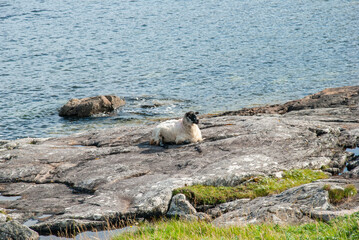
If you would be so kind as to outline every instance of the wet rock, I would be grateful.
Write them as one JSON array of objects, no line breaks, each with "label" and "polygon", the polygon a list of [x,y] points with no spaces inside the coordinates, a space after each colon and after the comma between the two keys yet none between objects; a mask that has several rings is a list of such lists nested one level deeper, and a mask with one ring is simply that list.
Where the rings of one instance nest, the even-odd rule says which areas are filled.
[{"label": "wet rock", "polygon": [[59,115],[63,117],[69,116],[78,117],[87,117],[91,116],[95,114],[104,113],[109,113],[113,111],[121,106],[125,104],[125,101],[120,98],[116,96],[110,95],[105,96],[101,96],[79,99],[72,99],[67,102],[59,111]]},{"label": "wet rock", "polygon": [[359,176],[359,166],[349,171],[342,174],[343,177],[348,178],[358,178]]},{"label": "wet rock", "polygon": [[338,168],[328,168],[323,171],[325,171],[331,173],[332,175],[336,175],[340,174],[342,170]]},{"label": "wet rock", "polygon": [[[310,168],[319,169],[324,166],[341,168],[346,155],[345,146],[356,146],[359,142],[359,109],[350,105],[338,105],[334,103],[334,108],[310,108],[297,111],[291,111],[281,115],[240,116],[236,115],[202,118],[200,126],[205,141],[196,144],[178,145],[170,145],[167,149],[149,145],[149,138],[154,125],[134,126],[124,126],[111,129],[94,131],[58,138],[44,139],[40,141],[24,140],[11,141],[1,146],[1,156],[17,156],[0,160],[0,191],[5,195],[22,197],[13,201],[0,201],[0,208],[14,209],[25,218],[40,212],[54,215],[31,228],[41,232],[51,231],[55,232],[59,229],[65,229],[68,224],[84,227],[100,226],[119,219],[140,218],[150,218],[154,216],[163,216],[168,212],[173,190],[186,185],[199,184],[207,184],[219,186],[232,186],[237,185],[256,175],[274,175],[286,170],[298,168]],[[234,209],[229,207],[219,214],[228,214]],[[280,219],[286,219],[280,215],[275,215]],[[336,96],[333,101],[340,98]]]},{"label": "wet rock", "polygon": [[18,239],[25,240],[35,240],[39,239],[39,237],[38,233],[32,230],[16,221],[8,221],[6,222],[0,222],[0,239],[13,240],[20,240]]},{"label": "wet rock", "polygon": [[347,167],[348,171],[350,171],[354,169],[359,166],[359,158],[356,158],[348,162]]},{"label": "wet rock", "polygon": [[[327,108],[334,108],[346,105],[351,107],[358,108],[357,104],[359,101],[359,86],[346,86],[348,87],[330,88],[326,89],[320,92],[306,97],[301,99],[288,102],[284,104],[268,105],[268,106],[252,108],[244,108],[238,111],[226,112],[218,115],[237,115],[250,116],[260,114],[284,114],[293,111],[297,111],[306,109]],[[316,133],[320,135],[327,133],[324,130],[320,130]]]}]

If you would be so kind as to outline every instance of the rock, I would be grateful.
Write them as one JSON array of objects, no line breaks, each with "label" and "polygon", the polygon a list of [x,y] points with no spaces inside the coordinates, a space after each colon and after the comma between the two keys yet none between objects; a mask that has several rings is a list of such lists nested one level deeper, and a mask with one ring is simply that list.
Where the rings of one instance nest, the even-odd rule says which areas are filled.
[{"label": "rock", "polygon": [[187,201],[185,195],[183,194],[178,194],[174,196],[173,195],[169,209],[167,213],[167,216],[173,217],[176,216],[182,216],[190,214],[194,214],[197,213],[196,209]]},{"label": "rock", "polygon": [[16,221],[10,221],[6,222],[0,222],[0,239],[13,240],[35,240],[39,239],[39,237],[38,233],[32,230]]},{"label": "rock", "polygon": [[105,96],[101,96],[79,99],[72,99],[67,102],[59,111],[59,115],[63,117],[69,116],[80,117],[87,117],[91,116],[95,114],[104,113],[109,113],[113,111],[121,106],[125,104],[125,101],[120,98],[116,96],[110,95]]},{"label": "rock", "polygon": [[244,108],[238,111],[232,111],[219,114],[219,116],[228,115],[237,115],[248,116],[259,114],[284,114],[293,111],[297,111],[306,109],[327,108],[333,108],[345,105],[358,108],[359,96],[359,86],[346,86],[348,87],[330,88],[326,89],[320,92],[306,97],[301,99],[288,102],[282,105],[278,104],[261,107],[249,108]]},{"label": "rock", "polygon": [[[260,197],[243,204],[233,204],[234,208],[214,220],[213,223],[218,226],[227,226],[253,224],[266,222],[271,222],[281,224],[295,224],[311,222],[315,219],[329,221],[335,217],[353,213],[359,209],[358,202],[354,207],[350,204],[350,210],[346,204],[342,206],[334,206],[330,204],[328,193],[324,188],[325,185],[329,185],[336,189],[344,191],[344,187],[350,182],[343,179],[327,179],[289,189],[279,194],[265,197]],[[359,185],[359,181],[357,180],[353,183],[357,186]],[[229,205],[232,203],[226,203]]]},{"label": "rock", "polygon": [[203,221],[210,222],[212,220],[210,216],[208,214],[200,212],[198,212],[194,214],[198,219],[199,221]]},{"label": "rock", "polygon": [[321,211],[315,210],[311,211],[311,217],[317,219],[327,222],[333,219],[334,218],[341,216],[350,215],[354,213],[359,211],[359,207],[354,208],[349,210],[347,210],[331,211],[326,210],[328,211],[323,210]]},{"label": "rock", "polygon": [[325,171],[330,173],[334,175],[339,175],[337,174],[341,173],[341,169],[337,168],[328,168],[323,171]]},{"label": "rock", "polygon": [[359,166],[359,158],[356,158],[348,162],[347,167],[348,171],[350,171],[354,169]]},{"label": "rock", "polygon": [[0,213],[0,224],[2,222],[6,222],[7,218],[6,214],[5,214],[1,212]]},{"label": "rock", "polygon": [[307,184],[287,190],[277,195],[257,198],[244,204],[238,205],[235,210],[224,214],[213,221],[214,225],[221,226],[241,225],[257,223],[270,222],[284,224],[296,224],[306,222],[310,222],[311,214],[312,210],[329,210],[333,207],[329,204],[328,192],[323,189],[325,183],[310,183],[312,184]]},{"label": "rock", "polygon": [[225,213],[232,211],[239,208],[243,205],[251,201],[251,199],[247,198],[243,198],[245,199],[238,199],[233,201],[220,204],[215,207],[216,208],[209,209],[207,213],[213,217],[214,218],[218,217],[224,214]]},{"label": "rock", "polygon": [[350,171],[343,173],[342,176],[346,178],[358,178],[359,176],[359,166],[355,168]]},{"label": "rock", "polygon": [[[173,190],[186,185],[198,184],[209,184],[219,186],[235,186],[254,176],[263,175],[273,175],[283,171],[298,168],[310,168],[319,169],[323,166],[341,168],[346,155],[345,146],[356,146],[359,142],[359,109],[350,105],[337,105],[339,95],[333,97],[333,108],[311,108],[279,114],[251,116],[243,116],[233,115],[201,118],[200,127],[205,141],[196,144],[178,145],[171,145],[167,148],[149,145],[149,138],[154,125],[130,126],[87,132],[59,138],[51,138],[38,141],[20,140],[12,141],[0,146],[0,190],[3,195],[22,197],[12,201],[0,201],[0,208],[15,209],[25,220],[38,213],[45,213],[53,215],[42,222],[30,227],[41,233],[55,232],[68,226],[89,228],[102,226],[120,219],[144,218],[148,219],[154,216],[163,216],[168,212]],[[346,103],[352,104],[356,96],[353,95]],[[232,209],[228,207],[229,212],[220,214],[229,214]],[[275,215],[280,219],[285,219],[279,215]]]}]

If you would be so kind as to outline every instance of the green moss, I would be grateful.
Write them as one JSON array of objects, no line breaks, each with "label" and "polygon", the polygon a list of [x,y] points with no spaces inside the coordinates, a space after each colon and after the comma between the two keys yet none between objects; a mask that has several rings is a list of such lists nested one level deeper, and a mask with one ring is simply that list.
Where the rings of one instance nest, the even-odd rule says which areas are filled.
[{"label": "green moss", "polygon": [[189,239],[193,240],[200,239],[239,239],[243,240],[256,239],[271,239],[275,240],[280,239],[300,240],[305,239],[309,240],[330,239],[359,239],[359,229],[358,225],[359,219],[359,212],[352,215],[338,218],[333,220],[328,223],[320,222],[290,226],[283,226],[275,224],[267,224],[240,226],[236,226],[219,228],[209,223],[203,221],[197,222],[189,222],[178,220],[168,220],[164,219],[154,223],[144,223],[139,226],[137,231],[125,233],[115,237],[111,240],[134,239],[179,239],[184,240]]},{"label": "green moss", "polygon": [[325,170],[331,168],[327,165],[323,165],[323,167],[322,165],[320,169],[324,171]]},{"label": "green moss", "polygon": [[315,180],[329,178],[326,174],[320,171],[315,171],[308,169],[298,169],[284,172],[283,178],[266,177],[260,176],[252,179],[248,183],[233,187],[221,187],[198,185],[189,186],[173,190],[173,194],[184,193],[193,205],[209,205],[221,203],[243,198],[254,198],[279,193],[290,188],[315,181]]}]

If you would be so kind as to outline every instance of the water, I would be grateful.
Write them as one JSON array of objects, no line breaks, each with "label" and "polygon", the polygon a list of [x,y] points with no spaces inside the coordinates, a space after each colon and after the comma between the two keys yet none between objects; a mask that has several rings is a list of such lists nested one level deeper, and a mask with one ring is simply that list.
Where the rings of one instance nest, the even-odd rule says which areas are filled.
[{"label": "water", "polygon": [[[248,107],[260,104],[284,102],[317,92],[324,88],[359,84],[359,2],[355,0],[268,0],[192,0],[146,0],[67,1],[41,0],[0,0],[0,139],[14,139],[22,137],[44,137],[61,135],[83,130],[127,124],[142,124],[153,118],[164,117],[177,117],[189,110],[211,113]],[[127,105],[110,117],[97,117],[82,119],[63,119],[57,115],[57,110],[71,98],[81,98],[101,94],[115,94],[126,99]],[[152,109],[145,105],[161,105]]]},{"label": "water", "polygon": [[355,147],[357,148],[347,148],[346,151],[349,152],[354,153],[355,156],[359,156],[359,147]]},{"label": "water", "polygon": [[0,201],[15,201],[22,198],[20,197],[22,196],[3,196],[0,192]]}]

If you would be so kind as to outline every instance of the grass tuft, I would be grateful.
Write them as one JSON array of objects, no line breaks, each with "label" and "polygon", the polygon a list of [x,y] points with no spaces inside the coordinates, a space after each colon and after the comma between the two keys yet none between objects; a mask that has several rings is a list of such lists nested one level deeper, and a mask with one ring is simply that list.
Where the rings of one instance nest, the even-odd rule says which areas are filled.
[{"label": "grass tuft", "polygon": [[280,239],[300,240],[305,239],[309,240],[314,239],[359,239],[359,211],[349,216],[341,217],[333,220],[328,223],[320,222],[290,226],[283,226],[276,224],[267,224],[240,226],[235,226],[219,228],[209,223],[202,221],[189,222],[181,220],[170,220],[164,219],[154,223],[145,223],[140,225],[137,231],[125,233],[112,238],[112,240],[141,239],[179,239],[184,240],[195,239],[239,239],[243,240],[254,239],[271,239],[275,240]]},{"label": "grass tuft", "polygon": [[355,186],[351,184],[347,185],[344,189],[340,188],[332,188],[332,186],[328,184],[323,187],[324,190],[328,191],[329,197],[329,201],[334,204],[338,204],[343,202],[344,201],[353,197],[357,194],[357,190]]},{"label": "grass tuft", "polygon": [[257,197],[267,196],[273,194],[277,194],[290,188],[315,181],[315,180],[329,178],[326,174],[320,171],[315,171],[308,169],[295,169],[297,170],[284,171],[283,178],[267,177],[261,176],[251,179],[252,181],[233,187],[220,186],[220,187],[200,185],[196,185],[179,188],[173,191],[173,195],[180,193],[183,193],[192,204],[196,206],[199,205],[213,205],[243,198],[249,198],[253,199]]}]

